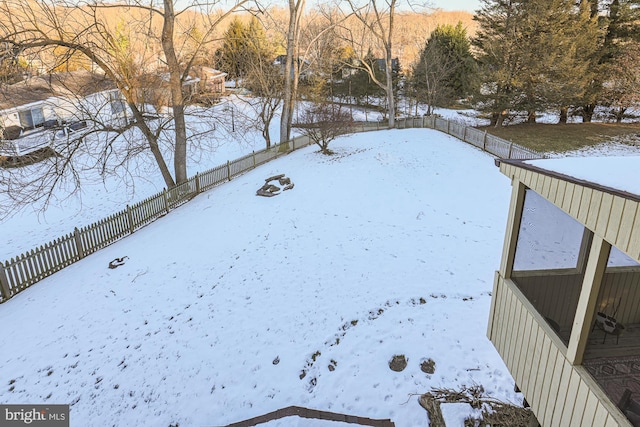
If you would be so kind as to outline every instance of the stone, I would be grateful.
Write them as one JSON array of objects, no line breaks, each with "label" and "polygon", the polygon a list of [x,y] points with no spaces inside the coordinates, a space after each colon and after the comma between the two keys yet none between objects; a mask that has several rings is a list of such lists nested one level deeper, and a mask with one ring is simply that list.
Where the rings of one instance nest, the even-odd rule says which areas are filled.
[{"label": "stone", "polygon": [[403,355],[394,355],[392,359],[389,362],[389,368],[394,371],[396,372],[400,372],[404,370],[406,368],[407,364],[407,360],[405,356]]},{"label": "stone", "polygon": [[430,359],[424,359],[421,363],[420,368],[422,372],[429,374],[433,374],[435,371],[435,361],[429,358]]}]

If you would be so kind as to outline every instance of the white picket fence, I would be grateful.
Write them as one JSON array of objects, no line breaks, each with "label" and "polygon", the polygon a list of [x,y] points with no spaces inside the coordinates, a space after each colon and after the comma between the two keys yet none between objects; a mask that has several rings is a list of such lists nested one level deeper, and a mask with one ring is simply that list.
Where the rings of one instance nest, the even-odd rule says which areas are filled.
[{"label": "white picket fence", "polygon": [[[277,145],[242,157],[197,174],[184,183],[151,196],[112,215],[85,227],[75,229],[70,233],[0,264],[0,303],[4,302],[30,286],[62,269],[134,232],[168,213],[173,209],[187,202],[197,195],[280,156],[312,144],[307,136],[299,136],[286,143]],[[423,116],[396,120],[396,128],[430,128],[445,132],[500,158],[519,159],[533,159],[545,157],[542,154],[457,122],[431,116]],[[360,122],[354,124],[354,132],[362,132],[388,129],[386,122]]]}]

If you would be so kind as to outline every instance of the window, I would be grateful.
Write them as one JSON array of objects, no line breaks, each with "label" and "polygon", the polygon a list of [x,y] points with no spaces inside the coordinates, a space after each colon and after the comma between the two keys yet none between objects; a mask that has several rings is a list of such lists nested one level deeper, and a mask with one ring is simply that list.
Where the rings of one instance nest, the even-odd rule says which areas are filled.
[{"label": "window", "polygon": [[110,93],[109,96],[111,111],[113,115],[119,114],[125,112],[126,110],[126,105],[124,101],[122,99],[119,93]]},{"label": "window", "polygon": [[45,122],[43,109],[41,107],[37,108],[32,109],[19,111],[18,115],[19,115],[20,124],[25,130],[32,129],[42,126]]},{"label": "window", "polygon": [[581,259],[584,227],[570,216],[535,192],[528,189],[525,194],[525,199],[514,264],[514,271],[524,270],[576,269]]},{"label": "window", "polygon": [[592,234],[573,218],[534,191],[526,189],[525,198],[516,249],[512,279],[515,284],[566,345],[569,341],[582,285],[586,260]]}]

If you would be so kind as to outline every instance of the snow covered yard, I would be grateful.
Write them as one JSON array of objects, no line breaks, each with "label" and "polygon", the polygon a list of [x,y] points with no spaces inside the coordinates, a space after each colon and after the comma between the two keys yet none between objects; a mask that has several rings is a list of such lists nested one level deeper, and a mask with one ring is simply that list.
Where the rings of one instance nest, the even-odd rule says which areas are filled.
[{"label": "snow covered yard", "polygon": [[[414,396],[434,388],[481,384],[491,397],[518,402],[510,375],[485,335],[493,274],[499,263],[511,184],[499,172],[490,156],[438,131],[414,129],[360,134],[338,140],[331,146],[338,154],[327,158],[312,146],[283,157],[202,195],[135,234],[46,279],[0,306],[1,338],[0,402],[7,403],[71,403],[71,426],[220,426],[292,405],[375,418],[390,418],[400,427],[427,425],[427,417]],[[295,184],[295,188],[270,199],[254,196],[266,177],[284,172]],[[392,372],[387,364],[396,353],[406,355],[409,364],[403,372]],[[435,374],[421,372],[422,360],[435,360]],[[109,270],[110,260],[127,255],[125,265]]]}]

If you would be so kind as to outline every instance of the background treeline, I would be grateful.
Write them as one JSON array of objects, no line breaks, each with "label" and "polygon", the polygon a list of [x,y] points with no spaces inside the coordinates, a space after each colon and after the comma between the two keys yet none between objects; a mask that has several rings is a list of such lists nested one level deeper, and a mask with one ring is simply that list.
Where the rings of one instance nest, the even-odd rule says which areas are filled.
[{"label": "background treeline", "polygon": [[[555,111],[563,123],[571,115],[581,117],[585,123],[592,120],[597,107],[602,107],[608,119],[621,121],[628,111],[640,104],[640,1],[636,0],[499,0],[483,0],[481,8],[472,19],[463,13],[446,14],[397,13],[393,44],[392,74],[395,97],[404,101],[395,111],[404,114],[418,114],[418,105],[425,107],[428,115],[437,107],[450,106],[460,101],[490,115],[492,125],[500,125],[518,115],[533,123],[540,112]],[[315,10],[306,16],[302,39],[306,49],[303,63],[301,94],[306,97],[329,99],[347,104],[380,108],[385,115],[386,106],[384,89],[373,80],[385,81],[385,71],[380,46],[354,43],[353,35],[341,34],[349,23],[317,37],[331,22],[332,10]],[[246,67],[247,62],[234,59],[243,49],[238,40],[260,40],[264,46],[275,40],[268,49],[268,57],[274,60],[283,51],[276,35],[264,27],[258,37],[251,28],[261,25],[256,20],[243,23],[237,17],[225,34],[223,47],[218,52],[219,66],[235,78],[243,78],[243,73],[233,67]],[[245,26],[245,37],[237,31]]]},{"label": "background treeline", "polygon": [[[267,147],[271,146],[270,125],[274,119],[280,121],[279,141],[287,146],[293,126],[309,129],[298,103],[304,100],[315,106],[308,117],[326,124],[348,119],[343,110],[363,106],[393,127],[398,114],[432,113],[434,108],[463,104],[481,111],[498,127],[519,115],[534,123],[539,112],[556,111],[562,123],[575,114],[587,122],[602,112],[619,121],[640,102],[640,0],[483,0],[475,15],[413,8],[408,0],[340,0],[308,5],[305,0],[263,2],[259,0],[201,0],[185,3],[172,0],[124,0],[117,2],[58,0],[3,0],[0,4],[0,90],[35,75],[89,70],[105,76],[118,90],[130,113],[124,123],[104,122],[99,114],[91,118],[93,133],[105,135],[94,144],[98,163],[107,164],[114,141],[122,135],[129,145],[116,152],[127,160],[143,151],[151,152],[168,187],[187,181],[187,146],[207,147],[215,136],[215,128],[224,124],[219,115],[204,111],[195,121],[188,118],[195,110],[188,107],[202,99],[188,89],[205,67],[221,69],[242,91],[242,99],[255,111],[249,124],[262,132]],[[85,149],[80,138],[69,138],[63,151],[69,155],[38,176],[10,177],[24,200],[48,196],[59,179],[42,186],[43,177],[76,175],[71,157]],[[161,115],[151,121],[147,113],[150,102]],[[232,131],[236,131],[235,110],[230,108]],[[162,102],[154,103],[152,95],[160,89]]]}]

